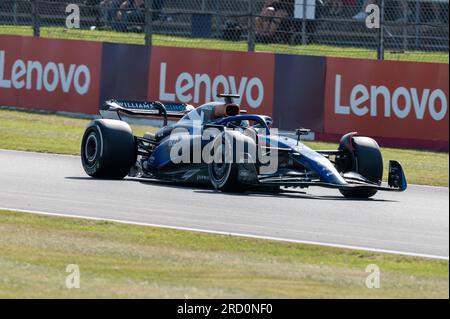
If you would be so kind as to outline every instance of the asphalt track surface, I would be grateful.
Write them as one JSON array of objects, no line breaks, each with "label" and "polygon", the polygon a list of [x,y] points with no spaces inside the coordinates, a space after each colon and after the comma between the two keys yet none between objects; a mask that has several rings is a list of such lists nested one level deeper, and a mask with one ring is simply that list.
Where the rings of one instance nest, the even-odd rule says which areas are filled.
[{"label": "asphalt track surface", "polygon": [[334,246],[447,259],[449,255],[449,188],[418,186],[412,186],[404,193],[381,192],[372,200],[346,200],[335,190],[311,188],[304,192],[298,191],[281,194],[247,193],[243,195],[223,194],[207,188],[196,188],[164,184],[133,179],[122,181],[104,181],[91,179],[85,175],[78,157],[53,155],[0,150],[0,208],[120,221],[132,223],[254,237]]}]

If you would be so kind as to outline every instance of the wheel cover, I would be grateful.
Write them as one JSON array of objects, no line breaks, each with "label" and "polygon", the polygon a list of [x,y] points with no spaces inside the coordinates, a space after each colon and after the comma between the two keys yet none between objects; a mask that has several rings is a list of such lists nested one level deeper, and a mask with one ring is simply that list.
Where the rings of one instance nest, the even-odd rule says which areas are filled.
[{"label": "wheel cover", "polygon": [[227,180],[231,167],[231,163],[226,163],[225,149],[225,145],[222,144],[220,147],[221,155],[221,161],[219,162],[213,161],[212,166],[212,177],[215,183],[219,185],[223,184]]},{"label": "wheel cover", "polygon": [[90,165],[94,164],[98,157],[99,150],[99,146],[98,139],[95,133],[96,132],[91,132],[88,136],[86,140],[84,151],[84,156],[88,165]]},{"label": "wheel cover", "polygon": [[213,163],[213,170],[215,179],[217,179],[219,180],[224,178],[226,174],[227,168],[227,164],[225,163]]}]

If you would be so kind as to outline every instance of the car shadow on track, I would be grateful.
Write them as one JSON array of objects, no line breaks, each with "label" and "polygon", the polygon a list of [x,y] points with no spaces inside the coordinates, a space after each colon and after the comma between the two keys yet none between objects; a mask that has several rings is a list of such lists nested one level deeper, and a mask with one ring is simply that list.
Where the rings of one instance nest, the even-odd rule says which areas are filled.
[{"label": "car shadow on track", "polygon": [[127,178],[127,180],[139,182],[143,184],[156,185],[163,187],[179,189],[188,189],[199,194],[219,194],[231,196],[241,197],[284,198],[299,199],[322,200],[364,202],[399,202],[397,201],[373,198],[369,199],[346,198],[342,196],[324,195],[318,195],[310,194],[304,191],[297,190],[283,189],[279,192],[275,192],[267,190],[257,189],[250,189],[240,193],[221,192],[214,189],[211,186],[194,184],[181,184],[173,182],[154,180],[145,180],[137,178]]},{"label": "car shadow on track", "polygon": [[379,199],[374,198],[366,199],[350,198],[346,198],[342,196],[322,195],[315,195],[300,191],[296,191],[284,190],[280,192],[275,193],[260,191],[247,191],[243,193],[224,193],[214,190],[193,190],[197,193],[210,194],[220,194],[236,196],[241,196],[246,197],[246,196],[266,198],[268,197],[275,198],[305,199],[314,200],[342,201],[363,202],[396,202],[398,201]]},{"label": "car shadow on track", "polygon": [[72,180],[81,180],[79,181],[86,180],[90,180],[100,182],[98,181],[109,182],[114,181],[119,182],[123,182],[123,180],[105,179],[97,179],[87,176],[66,176],[65,179]]}]

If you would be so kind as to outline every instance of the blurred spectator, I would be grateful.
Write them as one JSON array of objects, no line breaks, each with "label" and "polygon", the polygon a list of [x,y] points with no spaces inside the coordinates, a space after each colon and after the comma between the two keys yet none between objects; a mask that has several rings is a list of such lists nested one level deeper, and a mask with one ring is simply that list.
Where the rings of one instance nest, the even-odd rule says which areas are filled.
[{"label": "blurred spectator", "polygon": [[352,16],[354,13],[354,8],[357,6],[362,6],[362,5],[359,0],[325,0],[327,1],[323,1],[323,6],[326,8],[327,16],[346,16],[351,12]]},{"label": "blurred spectator", "polygon": [[145,0],[127,0],[122,3],[116,15],[117,21],[114,26],[118,31],[128,31],[133,28],[142,26],[145,22],[145,10],[143,10],[145,7]]},{"label": "blurred spectator", "polygon": [[[295,9],[294,20],[293,35],[289,43],[294,45],[301,44],[307,44],[314,43],[317,38],[316,30],[321,24],[328,23],[321,20],[324,19],[334,16],[340,15],[342,14],[347,2],[352,2],[356,0],[316,0],[312,1],[308,0],[300,0],[295,2],[296,10]],[[305,10],[304,6],[305,4],[310,7]]]},{"label": "blurred spectator", "polygon": [[82,3],[86,6],[87,10],[86,12],[90,15],[94,17],[95,17],[95,21],[94,26],[91,26],[91,30],[93,28],[95,28],[101,25],[101,15],[99,5],[100,7],[101,0],[86,0]]},{"label": "blurred spectator", "polygon": [[244,29],[240,23],[234,20],[229,19],[231,20],[226,21],[226,22],[222,31],[222,39],[226,40],[235,41],[239,41],[241,38]]},{"label": "blurred spectator", "polygon": [[[124,31],[132,29],[142,29],[142,27],[145,23],[145,0],[102,0],[100,4],[101,10],[106,27],[111,27],[119,31]],[[153,0],[152,5],[152,18],[154,21],[160,19],[162,9],[165,3],[165,0]]]},{"label": "blurred spectator", "polygon": [[117,19],[120,21],[131,21],[133,22],[138,20],[142,20],[142,14],[144,13],[141,9],[145,8],[145,1],[143,0],[127,0],[123,2],[122,2],[120,6],[120,10],[117,13]]},{"label": "blurred spectator", "polygon": [[107,27],[113,27],[116,21],[117,13],[118,10],[121,4],[121,0],[102,0],[100,3],[100,11],[104,22],[104,26]]},{"label": "blurred spectator", "polygon": [[152,17],[153,21],[155,21],[161,19],[161,14],[163,7],[165,3],[165,0],[153,0],[152,7],[153,12]]},{"label": "blurred spectator", "polygon": [[429,22],[433,24],[441,24],[445,22],[448,22],[448,11],[444,13],[445,10],[443,10],[441,2],[433,1],[431,4],[431,10],[433,14],[432,17]]},{"label": "blurred spectator", "polygon": [[361,11],[356,14],[353,18],[355,20],[361,21],[365,21],[368,16],[368,14],[366,11],[367,6],[371,5],[372,4],[376,4],[376,0],[363,0]]},{"label": "blurred spectator", "polygon": [[397,22],[407,22],[409,18],[412,14],[412,12],[409,7],[408,1],[406,0],[399,0],[398,3],[398,9],[399,11],[395,20]]},{"label": "blurred spectator", "polygon": [[343,7],[344,5],[343,0],[329,0],[324,2],[324,5],[326,5],[328,9],[329,14],[333,16],[337,16],[341,14],[343,11]]},{"label": "blurred spectator", "polygon": [[284,0],[266,0],[259,17],[256,18],[256,42],[289,42],[290,32],[289,21],[288,17],[293,17],[294,6],[292,1]]}]

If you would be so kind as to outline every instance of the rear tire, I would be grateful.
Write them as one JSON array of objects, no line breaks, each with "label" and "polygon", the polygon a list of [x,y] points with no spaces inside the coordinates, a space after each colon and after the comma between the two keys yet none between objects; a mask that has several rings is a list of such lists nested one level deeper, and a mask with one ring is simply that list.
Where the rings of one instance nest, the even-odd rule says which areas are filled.
[{"label": "rear tire", "polygon": [[[350,154],[349,159],[350,163],[347,164],[347,171],[352,171],[358,173],[370,181],[379,185],[380,185],[383,177],[383,158],[379,146],[375,140],[367,137],[353,137],[352,143],[354,148],[353,154]],[[348,198],[363,198],[365,199],[373,197],[377,192],[377,190],[369,189],[356,189],[352,190],[340,190],[341,194]]]},{"label": "rear tire", "polygon": [[129,125],[122,121],[102,119],[92,121],[87,128],[84,134],[81,145],[81,158],[83,167],[86,173],[93,178],[104,179],[122,179],[127,176],[132,166],[136,163],[137,157],[137,151],[135,139]]}]

